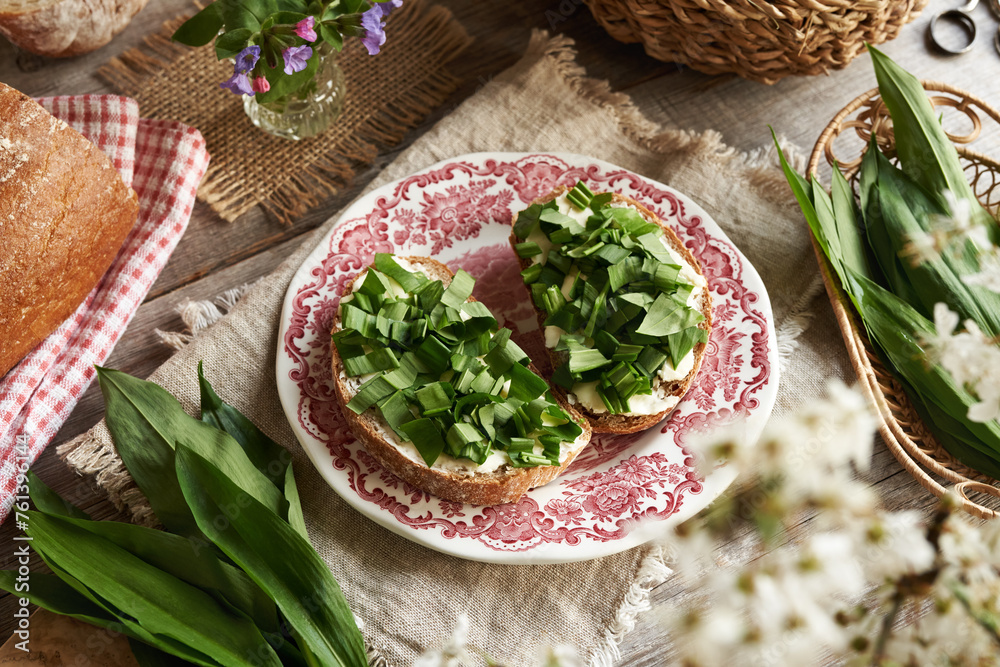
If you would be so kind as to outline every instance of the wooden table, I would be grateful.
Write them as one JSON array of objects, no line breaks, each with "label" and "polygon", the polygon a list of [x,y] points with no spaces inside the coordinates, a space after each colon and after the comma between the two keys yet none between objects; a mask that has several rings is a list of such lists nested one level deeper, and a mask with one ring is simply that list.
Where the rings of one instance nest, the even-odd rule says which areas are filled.
[{"label": "wooden table", "polygon": [[[172,351],[158,341],[152,330],[179,330],[184,328],[175,309],[184,299],[205,299],[269,273],[321,223],[348,202],[404,148],[497,74],[516,62],[525,49],[532,29],[541,28],[576,39],[579,61],[590,76],[608,80],[614,90],[627,93],[645,116],[664,126],[697,130],[717,129],[731,147],[749,151],[768,143],[767,123],[800,147],[809,148],[834,112],[862,92],[876,85],[867,55],[859,58],[847,69],[827,76],[786,79],[771,87],[732,77],[709,77],[683,67],[649,59],[637,45],[622,45],[606,35],[580,0],[438,0],[452,11],[476,39],[468,52],[451,66],[466,83],[396,148],[382,152],[371,167],[360,170],[352,186],[286,228],[255,210],[233,225],[223,222],[203,204],[196,205],[188,231],[106,364],[144,378],[169,357]],[[190,5],[189,0],[154,0],[113,43],[95,53],[66,61],[47,60],[19,52],[0,38],[0,80],[32,96],[109,92],[93,73],[111,57],[141,43],[143,38]],[[883,50],[921,78],[940,80],[973,92],[996,105],[1000,103],[1000,57],[990,43],[995,22],[984,3],[975,12],[981,35],[971,52],[955,58],[930,53],[924,40],[931,14],[960,3],[932,0],[929,9]],[[55,447],[97,424],[104,410],[96,383],[83,397],[54,442],[32,467],[46,483],[100,520],[118,516],[113,507],[55,456]],[[902,468],[883,445],[878,444],[868,478],[889,509],[933,507],[933,499]],[[661,665],[668,659],[664,634],[653,613],[646,613],[621,645],[624,665]],[[12,633],[15,600],[7,594],[0,599],[0,638]],[[653,592],[654,608],[677,604],[680,592],[668,582]],[[15,532],[10,520],[0,528],[0,544],[10,544]],[[14,567],[9,548],[0,555],[1,568]],[[739,553],[739,542],[727,548]]]}]

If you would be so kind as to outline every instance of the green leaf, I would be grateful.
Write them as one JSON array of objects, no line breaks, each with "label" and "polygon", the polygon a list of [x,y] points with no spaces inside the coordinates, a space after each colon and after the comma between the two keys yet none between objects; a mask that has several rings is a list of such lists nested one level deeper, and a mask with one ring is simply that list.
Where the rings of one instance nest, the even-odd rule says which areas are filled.
[{"label": "green leaf", "polygon": [[807,180],[797,173],[788,162],[779,144],[773,128],[769,128],[776,148],[782,169],[788,183],[813,234],[825,255],[833,264],[836,260],[831,255],[831,250],[827,232],[821,224],[814,204],[811,197],[812,187]]},{"label": "green leaf", "polygon": [[221,35],[216,39],[215,44],[216,55],[219,60],[236,57],[243,49],[247,47],[254,32],[247,28],[237,28]]},{"label": "green leaf", "polygon": [[325,43],[329,45],[337,51],[341,51],[343,47],[343,38],[340,33],[335,27],[325,23],[319,23],[317,26],[317,32],[319,36]]},{"label": "green leaf", "polygon": [[340,11],[344,14],[363,13],[371,8],[371,3],[366,0],[340,0],[339,5]]},{"label": "green leaf", "polygon": [[[79,592],[56,575],[37,573],[30,574],[30,587],[23,586],[23,582],[17,582],[18,574],[14,571],[0,571],[0,590],[4,590],[18,597],[25,597],[33,604],[59,615],[67,616],[88,624],[128,636],[132,648],[140,665],[189,665],[193,662],[175,657],[136,639],[136,634],[156,641],[152,634],[131,629],[114,615]],[[199,664],[213,665],[219,664],[192,651],[191,657],[200,656],[206,660]],[[143,661],[147,656],[152,660],[155,654],[162,662]],[[18,583],[22,583],[22,590],[18,590]]]},{"label": "green leaf", "polygon": [[405,432],[417,449],[423,459],[428,466],[432,466],[444,449],[446,444],[438,427],[431,418],[419,418],[402,425],[401,429]]},{"label": "green leaf", "polygon": [[[928,355],[922,341],[935,333],[934,325],[906,302],[863,276],[850,274],[850,291],[856,294],[862,319],[870,337],[883,351],[891,366],[914,391],[921,402],[938,407],[937,416],[948,415],[960,429],[949,429],[967,445],[972,445],[983,455],[995,463],[987,469],[1000,475],[1000,424],[995,420],[986,423],[974,422],[967,418],[968,408],[978,401],[956,382],[940,365],[927,363]],[[946,445],[954,439],[945,439],[941,442]]]},{"label": "green leaf", "polygon": [[696,325],[705,319],[699,311],[689,308],[683,303],[666,294],[661,293],[656,298],[639,327],[636,329],[636,333],[649,336],[662,337],[675,333]]},{"label": "green leaf", "polygon": [[932,217],[943,212],[926,191],[872,147],[864,157],[868,164],[868,178],[877,178],[875,185],[867,184],[869,207],[869,238],[883,271],[890,280],[889,288],[928,318],[932,317],[935,303],[944,302],[964,320],[971,319],[990,336],[1000,335],[1000,295],[988,290],[980,290],[966,284],[961,277],[977,273],[979,266],[976,257],[954,257],[949,253],[917,263],[900,257],[909,239],[916,235],[933,229]]},{"label": "green leaf", "polygon": [[869,45],[868,50],[871,55],[881,97],[891,115],[896,150],[904,172],[931,194],[943,209],[948,205],[942,192],[949,189],[960,199],[968,200],[971,204],[974,218],[990,226],[996,243],[997,222],[976,199],[953,144],[946,134],[923,87],[917,78],[903,69],[879,50]]},{"label": "green leaf", "polygon": [[864,222],[854,197],[853,191],[837,165],[834,165],[831,189],[831,196],[837,235],[843,264],[859,274],[874,280],[869,264],[865,241]]},{"label": "green leaf", "polygon": [[412,293],[423,285],[427,279],[423,273],[419,272],[412,272],[404,268],[397,263],[394,256],[388,253],[376,253],[374,260],[374,265],[376,269],[399,283],[403,290],[408,293]]},{"label": "green leaf", "polygon": [[227,31],[239,28],[247,28],[255,32],[259,31],[261,26],[270,15],[278,11],[277,1],[273,0],[220,0],[222,7],[222,15]]},{"label": "green leaf", "polygon": [[280,492],[270,480],[255,468],[237,442],[229,435],[186,414],[177,399],[157,384],[137,379],[119,371],[98,368],[98,378],[106,404],[106,422],[120,456],[136,483],[146,496],[157,518],[171,531],[183,535],[198,535],[198,530],[178,484],[174,470],[174,446],[181,440],[210,460],[250,493],[263,502],[280,516],[285,516],[287,506]]},{"label": "green leaf", "polygon": [[182,24],[172,35],[172,40],[189,46],[197,47],[209,44],[216,36],[223,25],[223,19],[221,11],[221,3],[217,1],[210,4]]},{"label": "green leaf", "polygon": [[291,461],[291,454],[262,431],[249,419],[233,406],[222,401],[204,375],[202,363],[199,361],[198,372],[201,401],[201,420],[219,430],[226,432],[236,440],[255,467],[277,485],[286,484],[286,469]]},{"label": "green leaf", "polygon": [[301,502],[294,475],[293,468],[290,464],[286,469],[284,488],[284,494],[289,506],[287,519],[290,526],[305,539],[308,541],[309,537],[304,518],[304,514],[301,506]]},{"label": "green leaf", "polygon": [[73,525],[106,540],[155,567],[179,579],[205,591],[221,602],[231,605],[252,618],[257,626],[268,632],[277,632],[278,626],[274,604],[243,572],[220,560],[220,554],[210,542],[193,540],[166,532],[132,524],[108,521],[84,521],[77,519],[66,519]]},{"label": "green leaf", "polygon": [[[897,252],[897,247],[889,233],[889,228],[883,219],[882,198],[879,193],[879,168],[878,149],[873,144],[862,158],[859,182],[860,197],[863,207],[868,244],[881,271],[885,285],[895,294],[908,303],[915,304],[921,301],[909,281],[902,259]],[[846,291],[847,284],[841,283]]]},{"label": "green leaf", "polygon": [[247,655],[254,655],[262,665],[280,666],[280,661],[247,616],[235,614],[208,594],[153,566],[108,541],[74,524],[74,520],[29,511],[28,535],[33,538],[33,547],[76,580],[82,582],[98,596],[126,614],[150,633],[182,640],[191,648],[213,658],[223,665],[242,666]]},{"label": "green leaf", "polygon": [[36,552],[57,577],[90,602],[103,610],[106,615],[116,620],[106,621],[101,618],[94,618],[86,622],[122,633],[129,637],[134,638],[183,658],[193,664],[208,667],[218,667],[220,663],[181,642],[165,636],[154,634],[145,629],[132,618],[100,597],[63,569],[44,552],[36,548]]},{"label": "green leaf", "polygon": [[129,645],[132,652],[133,656],[140,667],[182,667],[192,664],[185,660],[154,647],[146,643],[133,638],[129,637]]},{"label": "green leaf", "polygon": [[33,471],[29,470],[26,476],[29,490],[29,495],[36,509],[47,514],[89,520],[90,516],[58,495],[42,482]]},{"label": "green leaf", "polygon": [[[326,565],[307,541],[291,527],[230,481],[219,469],[193,451],[181,446],[177,454],[177,469],[182,488],[202,531],[274,599],[287,622],[308,652],[322,665],[352,667],[368,664],[362,638],[342,592]],[[227,522],[216,521],[223,508],[235,505],[242,509]]]},{"label": "green leaf", "polygon": [[14,570],[0,570],[0,588],[16,597],[25,597],[32,603],[57,614],[71,617],[95,625],[104,627],[117,621],[113,616],[78,592],[71,586],[54,575],[32,572],[28,581],[18,581],[20,575]]},{"label": "green leaf", "polygon": [[692,351],[696,344],[703,343],[707,343],[708,338],[708,334],[705,330],[698,327],[690,327],[681,331],[668,336],[668,345],[670,353],[672,366],[676,369],[684,358]]}]

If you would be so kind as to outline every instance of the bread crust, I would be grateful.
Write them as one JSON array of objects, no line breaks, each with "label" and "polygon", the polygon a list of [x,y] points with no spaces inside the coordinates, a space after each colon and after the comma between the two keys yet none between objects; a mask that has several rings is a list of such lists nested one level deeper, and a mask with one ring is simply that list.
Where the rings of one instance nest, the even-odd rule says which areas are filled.
[{"label": "bread crust", "polygon": [[[573,404],[587,420],[595,433],[627,434],[647,429],[657,424],[674,410],[676,406],[653,415],[615,414],[594,412],[579,404]],[[700,274],[704,275],[700,262],[683,243],[673,230],[654,213],[635,200],[617,193],[612,193],[614,202],[626,204],[636,208],[645,219],[658,225],[663,229],[665,238],[674,250]],[[667,395],[683,398],[697,375],[707,347],[707,343],[697,343],[693,349],[694,361],[693,368],[683,380],[658,384],[666,386]],[[712,303],[710,291],[706,289],[703,296],[701,312],[705,319],[698,326],[710,334],[712,322]],[[560,185],[547,195],[535,199],[531,205],[548,203],[570,189]],[[543,335],[547,315],[532,303],[539,326],[539,335]],[[569,402],[568,392],[560,386],[550,383],[553,392],[559,399]],[[521,241],[512,230],[519,214],[512,217],[509,241],[512,247]],[[558,353],[546,346],[553,370],[559,361]],[[530,259],[518,258],[522,270],[531,265]]]},{"label": "bread crust", "polygon": [[0,0],[0,33],[17,46],[34,54],[56,58],[73,57],[93,51],[105,45],[128,25],[134,16],[147,4],[148,0],[59,0],[37,1],[26,7],[21,3],[13,3],[9,0]]},{"label": "bread crust", "polygon": [[139,209],[135,192],[125,185],[110,159],[96,146],[19,91],[0,83],[0,228],[4,242],[0,254],[0,375],[4,374],[72,314],[106,272],[135,221]]},{"label": "bread crust", "polygon": [[[373,407],[359,415],[345,407],[354,394],[347,385],[343,362],[335,346],[331,342],[332,368],[336,392],[345,419],[351,431],[374,458],[390,472],[415,487],[446,500],[477,505],[492,505],[516,502],[529,490],[552,481],[570,465],[577,455],[590,441],[592,433],[586,419],[560,395],[553,394],[560,406],[583,430],[562,465],[519,468],[503,465],[491,473],[466,473],[430,468],[422,461],[415,461],[403,454],[395,444],[387,439],[386,430]],[[444,264],[430,258],[416,257],[401,257],[412,264],[418,265],[433,279],[440,279],[447,287],[453,274]],[[342,296],[350,294],[354,283],[366,274],[364,270],[346,287]],[[341,325],[339,309],[332,326],[332,333],[339,332]],[[531,364],[530,369],[538,375],[538,370]]]}]

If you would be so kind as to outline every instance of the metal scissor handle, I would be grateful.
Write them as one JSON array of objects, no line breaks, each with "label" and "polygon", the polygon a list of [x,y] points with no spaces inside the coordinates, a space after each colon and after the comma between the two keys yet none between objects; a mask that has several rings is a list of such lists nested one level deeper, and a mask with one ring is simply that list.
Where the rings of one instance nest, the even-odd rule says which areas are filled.
[{"label": "metal scissor handle", "polygon": [[[970,0],[967,4],[959,8],[951,9],[940,12],[933,17],[929,26],[929,36],[931,41],[936,48],[945,53],[955,55],[965,53],[971,49],[977,36],[977,28],[975,22],[971,16],[971,12],[978,6],[979,0]],[[968,41],[961,47],[957,49],[947,45],[940,40],[938,34],[938,26],[942,19],[961,26],[966,33]],[[990,0],[990,5],[1000,8],[1000,0]],[[1000,35],[998,35],[998,49],[1000,49]]]}]

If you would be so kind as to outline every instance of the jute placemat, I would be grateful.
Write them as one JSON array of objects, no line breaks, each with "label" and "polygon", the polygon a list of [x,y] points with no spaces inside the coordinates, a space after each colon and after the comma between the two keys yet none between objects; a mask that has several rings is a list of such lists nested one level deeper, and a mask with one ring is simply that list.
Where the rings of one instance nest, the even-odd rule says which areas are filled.
[{"label": "jute placemat", "polygon": [[232,74],[232,64],[218,61],[211,46],[196,49],[172,42],[169,38],[188,15],[166,22],[159,33],[146,39],[145,45],[121,54],[99,70],[98,74],[118,91],[138,100],[143,117],[176,120],[201,130],[213,159],[197,195],[226,221],[234,220],[258,204],[286,225],[336,191],[352,178],[356,166],[372,162],[380,147],[397,143],[455,90],[458,82],[445,67],[469,45],[470,37],[445,7],[427,6],[424,0],[408,0],[389,18],[386,30],[388,39],[379,55],[370,57],[358,39],[349,39],[338,59],[346,79],[346,101],[342,116],[323,135],[295,142],[269,135],[252,125],[244,113],[241,98],[218,86]]},{"label": "jute placemat", "polygon": [[[443,644],[461,612],[470,615],[469,641],[499,663],[510,667],[534,665],[541,648],[561,644],[575,648],[587,665],[606,667],[617,660],[617,646],[649,603],[650,590],[670,575],[660,547],[647,546],[588,562],[563,565],[501,566],[464,561],[422,548],[364,518],[333,493],[309,462],[295,438],[280,407],[274,378],[278,323],[284,294],[296,269],[337,218],[337,213],[272,274],[262,280],[226,315],[151,375],[194,412],[199,401],[195,367],[202,360],[217,390],[292,452],[311,539],[343,588],[353,610],[364,622],[366,639],[391,666],[408,667],[423,650]],[[415,142],[370,184],[369,190],[447,158],[474,151],[572,151],[601,158],[678,188],[700,203],[749,258],[766,282],[774,314],[783,377],[777,413],[821,393],[826,376],[850,377],[851,370],[827,303],[814,299],[822,290],[805,225],[781,174],[765,151],[749,156],[726,147],[716,132],[698,134],[658,127],[641,116],[627,96],[610,92],[607,83],[586,78],[576,63],[571,40],[536,33],[522,62],[497,77]],[[116,503],[130,507],[137,520],[149,520],[148,508],[124,471],[103,424],[58,450],[72,468],[94,477]]]}]

